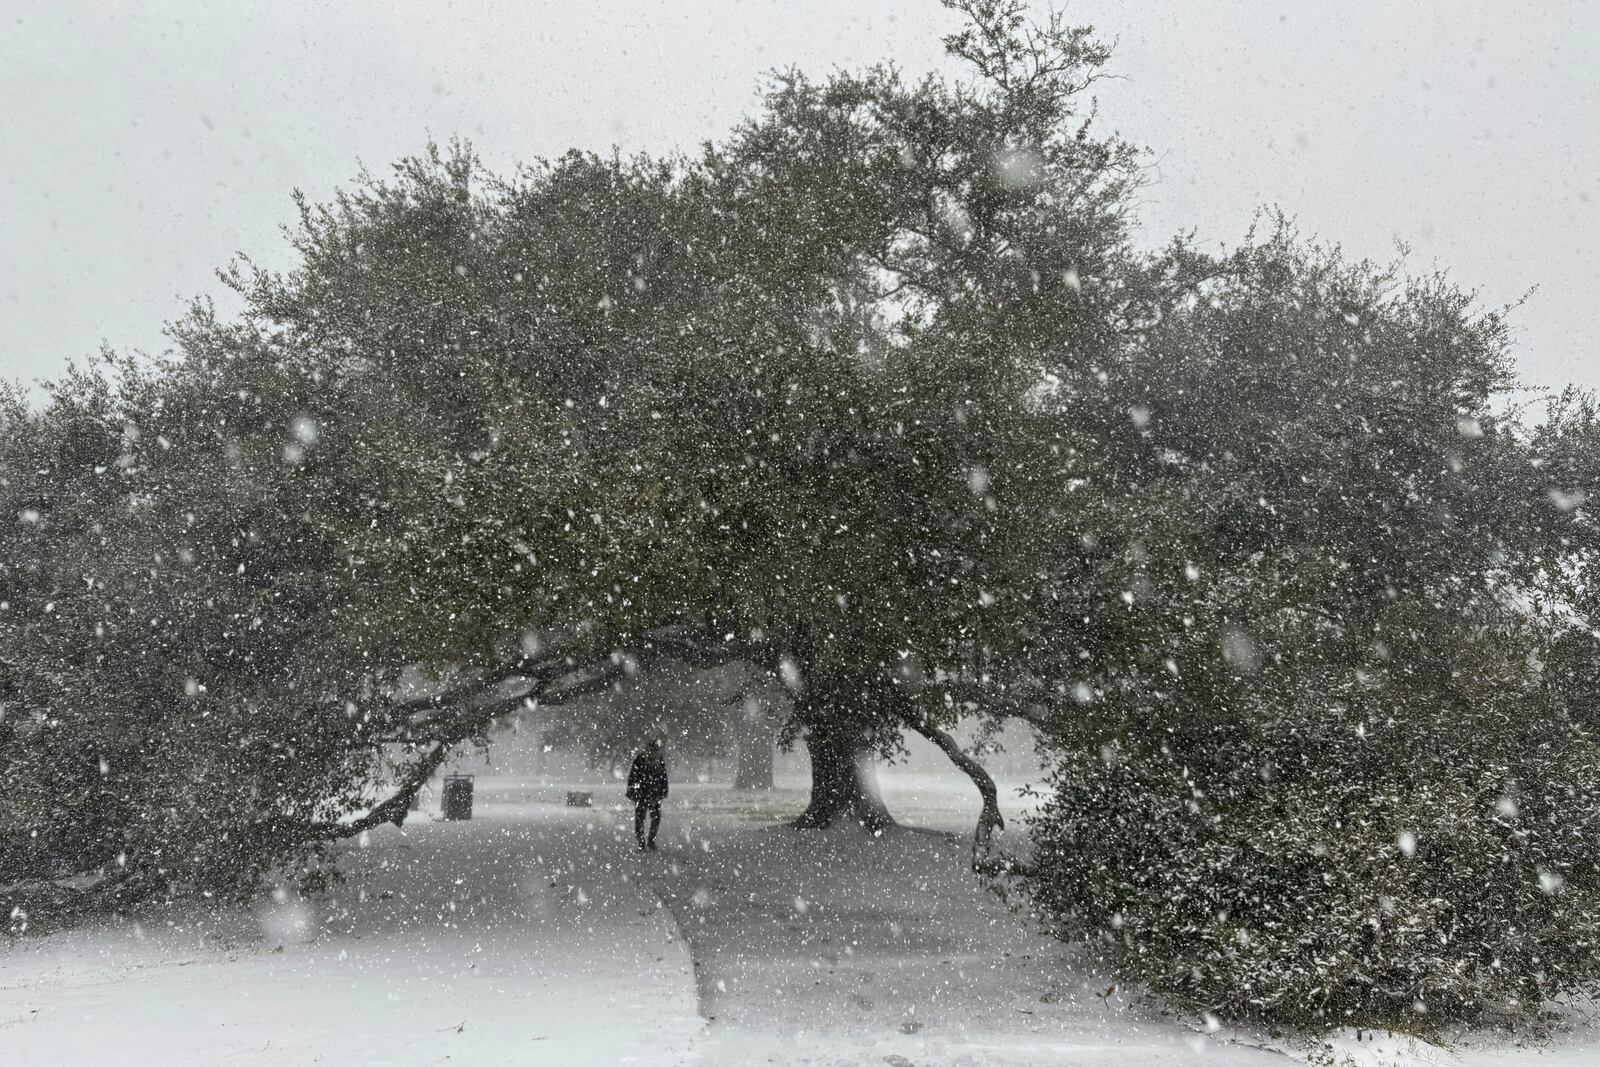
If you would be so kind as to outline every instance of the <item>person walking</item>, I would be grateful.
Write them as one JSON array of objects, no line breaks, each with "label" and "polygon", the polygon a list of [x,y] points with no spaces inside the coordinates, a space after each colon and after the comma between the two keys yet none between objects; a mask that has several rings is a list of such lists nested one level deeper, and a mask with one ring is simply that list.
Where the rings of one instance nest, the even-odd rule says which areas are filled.
[{"label": "person walking", "polygon": [[[635,833],[640,849],[656,850],[655,838],[661,821],[661,803],[669,794],[669,782],[662,741],[657,738],[650,740],[634,759],[628,776],[626,796],[635,803]],[[645,831],[645,823],[647,814],[649,818],[648,837]]]}]

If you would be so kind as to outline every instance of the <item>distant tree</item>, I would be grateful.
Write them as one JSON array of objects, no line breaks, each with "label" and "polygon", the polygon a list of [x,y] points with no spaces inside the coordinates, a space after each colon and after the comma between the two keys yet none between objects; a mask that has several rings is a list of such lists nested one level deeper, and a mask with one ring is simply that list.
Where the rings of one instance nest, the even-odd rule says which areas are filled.
[{"label": "distant tree", "polygon": [[726,709],[749,686],[743,665],[735,663],[708,670],[698,670],[665,659],[625,679],[606,691],[553,709],[544,716],[546,734],[558,745],[583,751],[595,764],[614,767],[623,764],[653,737],[666,741],[668,760],[706,763],[733,755],[738,745]]},{"label": "distant tree", "polygon": [[731,788],[742,791],[763,791],[773,789],[775,784],[775,750],[780,728],[787,715],[782,705],[786,698],[773,692],[772,686],[747,690],[726,706],[730,722],[729,730],[735,740],[735,771]]}]

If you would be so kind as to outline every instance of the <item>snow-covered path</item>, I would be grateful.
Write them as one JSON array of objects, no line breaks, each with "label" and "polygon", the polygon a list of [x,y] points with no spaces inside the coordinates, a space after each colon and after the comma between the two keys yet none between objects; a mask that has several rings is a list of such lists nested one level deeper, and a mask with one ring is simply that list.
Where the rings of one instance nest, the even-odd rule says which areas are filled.
[{"label": "snow-covered path", "polygon": [[448,824],[414,818],[402,832],[388,828],[345,856],[346,883],[308,901],[264,897],[255,909],[146,908],[136,923],[89,926],[0,949],[0,1064],[55,1065],[137,1058],[172,1064],[696,1064],[977,1064],[1254,1062],[1266,1055],[1195,1034],[1106,992],[1070,949],[1036,933],[966,872],[964,843],[945,833],[904,829],[879,842],[854,833],[799,834],[772,825],[772,812],[672,811],[659,854],[636,851],[623,810],[570,809],[483,781],[474,821]]},{"label": "snow-covered path", "polygon": [[[1208,1037],[1116,990],[1074,948],[1043,936],[968,873],[962,827],[971,813],[951,809],[944,794],[900,793],[896,809],[908,821],[940,829],[900,829],[877,841],[855,832],[798,833],[774,824],[803,794],[790,790],[755,799],[692,784],[673,794],[658,854],[638,852],[627,816],[602,792],[598,809],[562,808],[559,787],[481,779],[474,821],[448,824],[415,819],[402,831],[387,829],[345,856],[346,883],[305,902],[264,896],[255,909],[146,908],[135,923],[93,925],[0,947],[0,1064],[36,1067],[143,1060],[182,1067],[216,1064],[620,1064],[715,1067],[749,1064],[874,1065],[1216,1064],[1231,1067],[1291,1063],[1228,1029]],[[1521,1063],[1531,1050],[1487,1042],[1454,1051],[1399,1048],[1344,1042],[1354,1061],[1460,1065]],[[1592,1063],[1593,1030],[1585,1025],[1546,1051],[1542,1063]]]},{"label": "snow-covered path", "polygon": [[669,916],[628,872],[638,859],[629,837],[625,849],[608,812],[485,803],[470,823],[409,822],[404,831],[386,829],[347,859],[347,883],[305,903],[264,899],[256,909],[147,909],[137,924],[85,927],[0,949],[0,1064],[48,1067],[94,1063],[407,1065],[422,1064],[679,1064],[692,1061],[694,1041],[701,1032],[688,953]]},{"label": "snow-covered path", "polygon": [[700,1054],[707,1067],[752,1063],[937,1065],[1286,1063],[1282,1056],[1196,1033],[1108,989],[1072,948],[1041,935],[966,871],[967,844],[947,833],[899,828],[877,841],[857,831],[803,833],[772,826],[758,828],[718,815],[691,815],[670,825],[668,852],[642,858],[694,949],[702,1011],[712,1020]]}]

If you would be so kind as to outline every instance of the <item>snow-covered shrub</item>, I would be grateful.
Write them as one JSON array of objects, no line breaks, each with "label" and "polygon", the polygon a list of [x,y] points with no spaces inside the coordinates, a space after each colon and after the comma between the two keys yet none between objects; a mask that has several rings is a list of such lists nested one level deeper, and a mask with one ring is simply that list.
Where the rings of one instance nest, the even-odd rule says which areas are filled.
[{"label": "snow-covered shrub", "polygon": [[1292,680],[1265,669],[1231,692],[1226,713],[1149,712],[1143,726],[1096,752],[1069,752],[1059,758],[1051,795],[1032,823],[1037,855],[1029,883],[1034,899],[1067,936],[1087,938],[1121,971],[1183,1004],[1224,1014],[1305,1023],[1428,1026],[1445,1019],[1534,1013],[1548,997],[1593,987],[1600,978],[1600,750],[1548,700],[1548,687],[1509,678],[1515,659],[1486,638],[1432,677],[1411,677],[1405,668]]},{"label": "snow-covered shrub", "polygon": [[1598,534],[1585,501],[1595,499],[1600,416],[1592,399],[1564,395],[1537,433],[1501,413],[1515,376],[1507,324],[1444,278],[1401,274],[1305,242],[1282,220],[1191,280],[1181,253],[1164,274],[1172,282],[1103,384],[1063,393],[1062,417],[1084,427],[1071,438],[1079,473],[1057,525],[1040,531],[1061,552],[1030,618],[1032,673],[1019,688],[1057,768],[1052,793],[1033,823],[1036,854],[1029,885],[1041,910],[1068,936],[1090,939],[1125,973],[1185,1004],[1222,1013],[1303,1022],[1424,1026],[1441,1019],[1536,1011],[1546,997],[1595,984],[1600,920],[1600,751],[1594,745]]}]

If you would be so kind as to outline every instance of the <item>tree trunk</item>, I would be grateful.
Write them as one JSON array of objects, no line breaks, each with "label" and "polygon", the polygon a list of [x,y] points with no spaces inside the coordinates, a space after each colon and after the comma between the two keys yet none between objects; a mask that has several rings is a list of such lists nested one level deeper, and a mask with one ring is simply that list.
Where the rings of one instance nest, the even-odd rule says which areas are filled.
[{"label": "tree trunk", "polygon": [[806,741],[812,769],[811,797],[808,807],[793,825],[798,828],[823,828],[848,819],[875,833],[896,825],[879,796],[875,773],[870,764],[870,750],[860,738],[813,731],[807,734]]},{"label": "tree trunk", "polygon": [[771,790],[774,786],[774,741],[770,733],[757,737],[742,738],[738,747],[735,778],[733,785],[734,790]]},{"label": "tree trunk", "polygon": [[774,783],[774,752],[776,740],[776,727],[758,701],[748,697],[742,707],[734,712],[734,735],[736,739],[736,764],[733,790],[772,790]]}]

